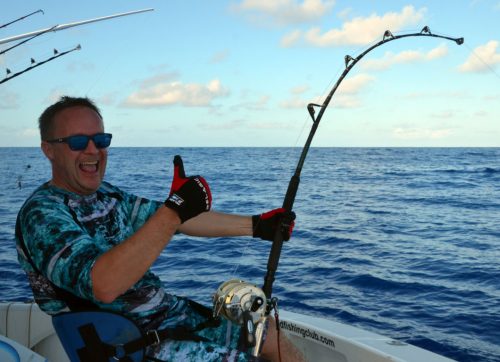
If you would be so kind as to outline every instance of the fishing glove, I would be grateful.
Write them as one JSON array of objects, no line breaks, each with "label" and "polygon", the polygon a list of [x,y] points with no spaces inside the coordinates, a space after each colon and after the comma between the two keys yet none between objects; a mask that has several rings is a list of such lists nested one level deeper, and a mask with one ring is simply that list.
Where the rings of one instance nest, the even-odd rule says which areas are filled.
[{"label": "fishing glove", "polygon": [[253,237],[258,237],[264,240],[273,241],[277,228],[282,225],[283,240],[287,242],[290,238],[295,224],[294,219],[295,221],[296,216],[294,212],[286,212],[284,208],[280,208],[258,215],[253,215],[252,217]]},{"label": "fishing glove", "polygon": [[198,215],[203,212],[209,211],[211,207],[212,197],[208,184],[204,178],[200,176],[194,176],[186,177],[182,160],[180,156],[176,155],[174,158],[174,175],[169,196],[165,202],[165,206],[169,207],[177,212],[182,223]]}]

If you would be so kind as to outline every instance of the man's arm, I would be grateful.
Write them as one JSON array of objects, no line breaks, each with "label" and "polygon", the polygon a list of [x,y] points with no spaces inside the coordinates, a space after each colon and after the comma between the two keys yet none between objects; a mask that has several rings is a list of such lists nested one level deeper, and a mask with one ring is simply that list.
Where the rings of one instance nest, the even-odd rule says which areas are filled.
[{"label": "man's arm", "polygon": [[102,302],[109,303],[125,292],[142,278],[166,246],[181,224],[195,217],[201,213],[210,210],[211,204],[211,195],[209,187],[203,177],[199,176],[186,177],[181,157],[175,155],[174,162],[174,175],[169,196],[165,202],[164,206],[160,207],[152,217],[130,237],[120,244],[100,256],[96,261],[91,272],[93,287],[94,297]]},{"label": "man's arm", "polygon": [[214,211],[210,211],[201,214],[196,217],[189,220],[181,225],[178,229],[181,233],[192,236],[213,237],[248,236],[252,236],[252,220],[251,216],[247,216],[231,214],[227,214]]},{"label": "man's arm", "polygon": [[180,224],[180,219],[177,212],[162,205],[158,210],[137,232],[120,244],[114,247],[99,257],[96,261],[92,269],[91,274],[94,295],[97,300],[106,303],[110,303],[119,296],[125,292],[138,281],[139,281],[151,266],[169,242]]},{"label": "man's arm", "polygon": [[288,213],[282,208],[278,208],[258,215],[248,216],[228,214],[212,211],[203,213],[189,220],[181,225],[178,230],[183,233],[191,236],[214,237],[251,236],[265,240],[273,241],[277,228],[282,225],[282,219],[284,218],[283,229],[285,241],[289,240],[293,230],[295,215],[293,212]]}]

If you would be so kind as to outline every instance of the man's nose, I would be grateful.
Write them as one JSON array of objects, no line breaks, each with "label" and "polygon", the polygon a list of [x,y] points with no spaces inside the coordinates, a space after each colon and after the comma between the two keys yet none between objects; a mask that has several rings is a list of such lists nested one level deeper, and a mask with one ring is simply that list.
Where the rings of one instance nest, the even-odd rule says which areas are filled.
[{"label": "man's nose", "polygon": [[96,146],[93,140],[91,139],[89,139],[89,143],[88,141],[87,146],[84,151],[86,153],[92,153],[94,154],[99,152],[99,150]]}]

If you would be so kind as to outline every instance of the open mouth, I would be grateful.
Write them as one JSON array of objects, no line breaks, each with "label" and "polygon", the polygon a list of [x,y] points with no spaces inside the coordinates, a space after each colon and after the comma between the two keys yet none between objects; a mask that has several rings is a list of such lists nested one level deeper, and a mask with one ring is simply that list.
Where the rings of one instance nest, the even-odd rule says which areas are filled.
[{"label": "open mouth", "polygon": [[84,172],[90,173],[94,173],[97,172],[99,163],[98,161],[86,161],[88,162],[83,162],[79,164],[79,168]]}]

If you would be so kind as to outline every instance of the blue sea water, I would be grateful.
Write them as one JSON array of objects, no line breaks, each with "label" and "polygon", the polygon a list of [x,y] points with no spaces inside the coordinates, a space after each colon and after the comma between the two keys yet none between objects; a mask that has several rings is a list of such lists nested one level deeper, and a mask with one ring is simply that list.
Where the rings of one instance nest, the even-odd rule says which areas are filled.
[{"label": "blue sea water", "polygon": [[[411,343],[459,361],[500,361],[500,148],[312,148],[305,163],[294,209],[297,219],[293,237],[284,247],[273,291],[283,309],[343,322]],[[171,160],[175,154],[182,154],[187,174],[203,174],[211,185],[214,209],[232,213],[255,214],[280,206],[301,150],[297,148],[111,148],[106,179],[128,191],[150,198],[164,199],[169,189],[172,171]],[[178,235],[169,245],[154,266],[170,292],[189,296],[207,305],[218,284],[236,277],[261,285],[265,274],[270,243],[249,238],[190,238]],[[50,178],[50,166],[37,148],[0,148],[0,301],[30,300],[31,293],[25,277],[17,264],[13,238],[16,213],[24,200],[34,188]]]}]

